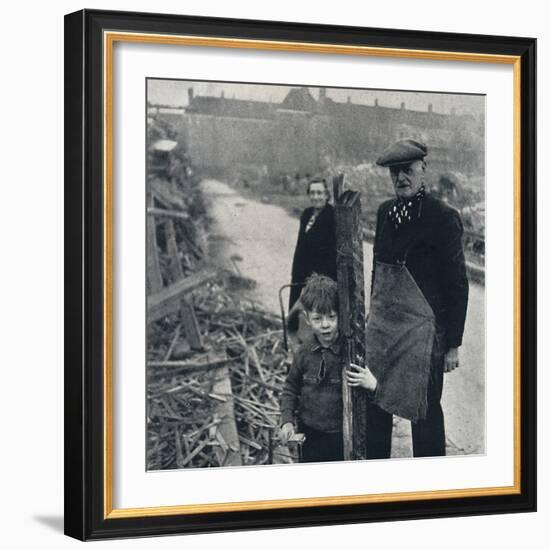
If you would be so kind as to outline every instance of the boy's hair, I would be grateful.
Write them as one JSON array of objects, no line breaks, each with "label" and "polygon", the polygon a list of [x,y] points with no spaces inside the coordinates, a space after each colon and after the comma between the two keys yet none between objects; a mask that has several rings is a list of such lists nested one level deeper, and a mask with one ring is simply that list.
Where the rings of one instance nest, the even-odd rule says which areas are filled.
[{"label": "boy's hair", "polygon": [[333,311],[338,313],[338,298],[337,283],[328,277],[314,273],[307,279],[300,298],[304,309],[308,312],[315,312],[323,314],[327,314]]}]

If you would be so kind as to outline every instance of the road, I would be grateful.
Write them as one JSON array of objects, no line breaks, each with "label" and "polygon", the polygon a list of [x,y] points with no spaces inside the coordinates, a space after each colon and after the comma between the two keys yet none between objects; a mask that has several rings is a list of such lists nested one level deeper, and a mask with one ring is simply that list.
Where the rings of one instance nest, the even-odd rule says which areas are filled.
[{"label": "road", "polygon": [[[298,220],[292,217],[282,208],[243,197],[225,183],[214,180],[204,180],[202,184],[203,191],[210,204],[210,215],[213,219],[213,233],[218,236],[222,253],[222,261],[229,262],[232,256],[239,258],[238,265],[243,275],[256,281],[256,287],[249,295],[275,313],[279,314],[278,289],[289,282],[292,258],[298,231]],[[483,454],[485,446],[485,310],[484,286],[472,283],[463,345],[460,350],[461,367],[446,376],[442,402],[445,413],[448,454]],[[392,457],[411,456],[410,423],[396,418],[392,448]],[[372,262],[372,244],[364,243],[365,282],[369,285]],[[367,300],[370,292],[366,292]]]}]

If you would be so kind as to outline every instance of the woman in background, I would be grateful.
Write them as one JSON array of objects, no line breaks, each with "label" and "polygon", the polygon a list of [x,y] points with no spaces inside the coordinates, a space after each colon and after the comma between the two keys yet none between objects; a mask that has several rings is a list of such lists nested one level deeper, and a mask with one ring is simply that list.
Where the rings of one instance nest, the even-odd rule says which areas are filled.
[{"label": "woman in background", "polygon": [[298,299],[308,277],[313,273],[325,275],[336,281],[336,239],[334,207],[329,204],[330,194],[327,182],[324,178],[314,177],[308,182],[307,191],[311,206],[305,209],[301,216],[298,236],[292,266],[291,283],[297,286],[291,287],[289,303],[289,312],[288,327],[290,332],[297,332],[299,323],[299,306]]}]

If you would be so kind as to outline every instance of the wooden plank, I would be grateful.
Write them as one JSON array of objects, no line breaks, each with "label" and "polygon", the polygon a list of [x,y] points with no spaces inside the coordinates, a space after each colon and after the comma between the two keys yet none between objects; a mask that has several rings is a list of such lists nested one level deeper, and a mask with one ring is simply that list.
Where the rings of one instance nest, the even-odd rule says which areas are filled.
[{"label": "wooden plank", "polygon": [[[154,294],[160,291],[163,286],[163,282],[160,268],[160,264],[158,254],[156,232],[156,222],[154,218],[148,217],[146,222],[147,248],[147,285],[148,295]],[[152,194],[148,193],[147,201],[149,205],[153,205],[154,200]]]},{"label": "wooden plank", "polygon": [[164,288],[158,292],[148,297],[147,302],[147,308],[148,312],[147,319],[148,323],[153,322],[169,314],[179,311],[181,305],[180,302],[183,296],[211,280],[217,276],[217,270],[210,268],[206,268],[202,270],[176,282]]},{"label": "wooden plank", "polygon": [[164,361],[169,361],[175,346],[176,345],[180,335],[181,331],[181,324],[178,324],[174,335],[172,339],[169,347],[164,357]]},{"label": "wooden plank", "polygon": [[166,373],[169,371],[171,375],[188,375],[194,373],[203,373],[218,370],[235,361],[233,358],[218,358],[204,363],[199,362],[191,363],[187,363],[179,361],[150,361],[146,364],[148,368],[157,369],[166,369]]},{"label": "wooden plank", "polygon": [[186,220],[190,219],[189,215],[185,212],[182,211],[165,209],[161,208],[150,207],[146,209],[149,216],[165,217]]},{"label": "wooden plank", "polygon": [[336,205],[340,196],[343,192],[344,186],[344,173],[340,173],[333,177],[333,196],[334,204]]},{"label": "wooden plank", "polygon": [[218,430],[227,446],[227,452],[220,448],[216,448],[215,452],[221,453],[220,460],[222,466],[238,466],[242,465],[242,460],[240,450],[240,442],[234,414],[233,396],[231,385],[231,381],[228,368],[224,367],[216,372],[216,381],[211,388],[213,393],[229,397],[225,402],[219,404],[216,410],[216,416],[221,419]]},{"label": "wooden plank", "polygon": [[190,302],[183,297],[180,304],[181,319],[184,329],[185,335],[190,346],[193,350],[201,350],[204,348],[200,331],[194,308]]},{"label": "wooden plank", "polygon": [[150,189],[163,203],[167,203],[176,209],[183,210],[185,207],[185,201],[183,195],[178,192],[168,181],[157,178],[152,178],[149,182]]},{"label": "wooden plank", "polygon": [[169,267],[168,267],[170,278],[172,283],[176,282],[183,278],[184,274],[179,257],[173,220],[168,218],[164,223],[167,247],[167,251],[169,256]]},{"label": "wooden plank", "polygon": [[[335,195],[336,213],[337,277],[339,301],[339,328],[343,338],[342,353],[342,368],[346,368],[350,361],[364,366],[365,346],[365,317],[363,259],[363,242],[361,226],[361,214],[360,193],[353,191],[343,191],[343,176],[339,175],[333,181]],[[366,414],[367,394],[362,388],[351,388],[344,382],[342,386],[344,407],[343,427],[344,437],[344,456],[346,460],[360,460],[366,458]]]},{"label": "wooden plank", "polygon": [[[193,306],[186,298],[182,298],[180,302],[180,310],[182,323],[187,340],[191,348],[195,350],[203,350],[203,344],[199,326],[197,320]],[[165,223],[165,231],[167,243],[167,249],[169,256],[169,269],[171,281],[174,283],[182,279],[184,275],[179,257],[175,234],[174,223],[172,219],[168,219]]]}]

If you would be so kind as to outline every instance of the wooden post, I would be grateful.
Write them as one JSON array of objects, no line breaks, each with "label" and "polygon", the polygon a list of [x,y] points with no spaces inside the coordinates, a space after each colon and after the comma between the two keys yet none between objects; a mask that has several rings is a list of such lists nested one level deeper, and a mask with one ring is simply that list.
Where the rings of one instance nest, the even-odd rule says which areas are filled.
[{"label": "wooden post", "polygon": [[[147,279],[148,295],[154,294],[160,291],[163,286],[163,282],[161,274],[157,248],[156,225],[156,221],[154,217],[148,217],[146,221],[147,229]],[[154,199],[152,194],[148,192],[147,200],[148,206],[154,206]]]},{"label": "wooden post", "polygon": [[167,247],[167,251],[169,256],[169,268],[171,283],[174,283],[183,278],[184,274],[179,257],[174,225],[173,219],[167,219],[164,223]]},{"label": "wooden post", "polygon": [[212,392],[225,397],[226,401],[221,403],[217,408],[216,413],[222,420],[218,427],[218,430],[227,447],[227,453],[222,452],[224,450],[216,446],[215,451],[219,458],[222,466],[238,466],[242,465],[242,460],[240,450],[239,436],[234,414],[234,408],[233,397],[230,374],[227,367],[223,367],[214,374],[216,380],[212,387]]},{"label": "wooden post", "polygon": [[[361,226],[361,214],[360,193],[355,191],[343,191],[344,174],[339,174],[333,181],[336,216],[337,278],[339,301],[339,327],[342,338],[342,368],[346,368],[350,361],[363,366],[365,354],[365,306],[363,260],[363,242]],[[343,420],[344,454],[345,460],[360,460],[366,458],[366,392],[360,388],[350,388],[343,380],[343,401],[344,409]]]},{"label": "wooden post", "polygon": [[180,305],[181,297],[213,279],[217,276],[217,271],[210,268],[205,268],[200,271],[195,273],[168,286],[156,293],[148,296],[147,300],[148,322],[153,322],[180,309]]},{"label": "wooden post", "polygon": [[[180,313],[185,334],[187,340],[192,350],[203,350],[203,345],[200,330],[196,317],[193,305],[183,296],[180,303]],[[167,248],[169,255],[169,269],[173,284],[183,279],[184,274],[178,254],[174,223],[172,219],[168,219],[164,222],[167,244]]]},{"label": "wooden post", "polygon": [[186,338],[192,350],[200,350],[204,349],[199,326],[193,305],[184,296],[181,300],[180,306],[181,318]]}]

